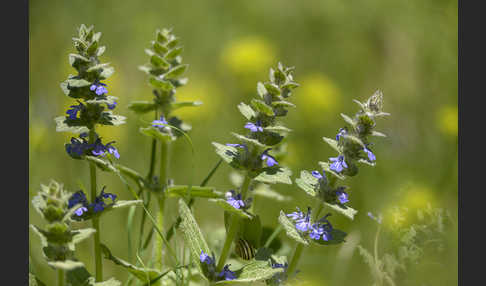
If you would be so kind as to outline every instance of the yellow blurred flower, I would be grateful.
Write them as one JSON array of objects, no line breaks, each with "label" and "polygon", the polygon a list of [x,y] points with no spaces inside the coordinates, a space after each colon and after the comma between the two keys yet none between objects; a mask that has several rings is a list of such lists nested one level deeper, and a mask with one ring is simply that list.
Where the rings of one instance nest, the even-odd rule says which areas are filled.
[{"label": "yellow blurred flower", "polygon": [[384,225],[391,228],[404,227],[414,223],[417,218],[417,210],[424,210],[430,206],[436,205],[436,199],[432,189],[425,185],[421,184],[414,184],[405,188],[403,194],[398,203],[385,211],[383,221]]},{"label": "yellow blurred flower", "polygon": [[275,50],[271,43],[270,43],[264,38],[257,36],[248,36],[228,43],[222,52],[222,63],[226,66],[233,72],[239,75],[247,75],[258,74],[266,71],[274,64],[275,58]]},{"label": "yellow blurred flower", "polygon": [[439,130],[445,134],[453,136],[457,136],[458,132],[458,110],[457,106],[442,106],[437,113],[437,122]]},{"label": "yellow blurred flower", "polygon": [[298,108],[297,112],[309,120],[321,119],[328,116],[328,114],[334,114],[333,112],[339,107],[340,97],[340,90],[330,78],[323,74],[319,73],[305,75],[302,79],[296,79],[302,85],[296,91],[295,102]]},{"label": "yellow blurred flower", "polygon": [[217,114],[219,109],[222,105],[223,98],[223,94],[218,85],[208,80],[191,81],[191,79],[187,85],[178,89],[176,95],[177,101],[200,101],[204,103],[196,107],[185,107],[174,111],[174,115],[180,116],[183,121],[205,118],[205,119],[212,118]]}]

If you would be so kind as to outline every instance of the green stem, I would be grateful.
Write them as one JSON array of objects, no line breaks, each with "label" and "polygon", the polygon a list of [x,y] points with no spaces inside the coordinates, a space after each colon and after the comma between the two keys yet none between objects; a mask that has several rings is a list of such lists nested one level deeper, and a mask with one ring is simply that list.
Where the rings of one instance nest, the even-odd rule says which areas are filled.
[{"label": "green stem", "polygon": [[60,269],[58,269],[58,286],[62,286],[66,285],[64,283],[64,270]]},{"label": "green stem", "polygon": [[378,248],[379,236],[381,229],[381,224],[379,224],[378,227],[375,237],[374,244],[374,258],[375,264],[374,262],[375,268],[376,275],[375,273],[377,285],[381,285],[383,284],[381,272],[378,266],[379,265]]},{"label": "green stem", "polygon": [[[240,223],[239,217],[235,215],[231,215],[230,226],[226,236],[225,242],[223,248],[217,267],[217,272],[221,271],[230,253],[231,245],[235,238],[237,232],[239,228],[239,221]],[[241,192],[243,201],[246,197],[246,196],[250,182],[251,182],[251,178],[246,174],[242,185],[240,190]]]},{"label": "green stem", "polygon": [[[96,282],[102,281],[103,273],[102,259],[100,245],[100,224],[99,217],[94,217],[92,220],[93,227],[96,231],[94,234],[94,241],[95,263],[95,278]],[[97,195],[97,184],[96,171],[96,167],[94,163],[89,163],[90,172],[91,190],[91,201],[94,202]],[[89,131],[89,140],[90,144],[94,143],[96,139],[96,135],[94,127]]]},{"label": "green stem", "polygon": [[291,274],[292,273],[294,272],[300,258],[304,248],[304,244],[298,243],[297,243],[292,259],[288,267],[287,273]]},{"label": "green stem", "polygon": [[281,224],[279,224],[275,229],[271,235],[268,238],[264,245],[265,248],[268,248],[274,239],[276,238],[283,228]]},{"label": "green stem", "polygon": [[[168,176],[167,178],[168,170],[168,162],[169,164],[168,155],[168,151],[169,143],[166,141],[161,141],[160,164],[160,170],[159,179],[161,186],[161,190],[160,194],[157,194],[158,209],[157,216],[157,225],[161,232],[163,229],[164,221],[165,199],[166,201],[165,191],[167,184]],[[162,254],[164,242],[160,236],[156,236],[155,251],[155,260],[154,267],[157,269],[161,269],[163,266],[163,256]]]}]

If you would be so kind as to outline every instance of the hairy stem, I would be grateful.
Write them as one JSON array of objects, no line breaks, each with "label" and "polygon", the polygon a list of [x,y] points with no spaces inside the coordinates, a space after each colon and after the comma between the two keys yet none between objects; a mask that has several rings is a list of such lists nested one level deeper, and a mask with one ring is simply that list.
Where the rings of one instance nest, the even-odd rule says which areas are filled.
[{"label": "hairy stem", "polygon": [[304,249],[304,244],[298,243],[297,243],[294,253],[288,267],[287,273],[292,274],[295,270],[302,253]]},{"label": "hairy stem", "polygon": [[374,244],[374,258],[375,264],[374,262],[377,282],[377,285],[383,285],[382,277],[380,269],[378,267],[379,264],[378,249],[379,236],[381,229],[381,224],[379,224],[378,227],[375,237]]},{"label": "hairy stem", "polygon": [[[93,227],[96,231],[94,234],[94,241],[95,263],[95,278],[96,282],[102,281],[103,273],[103,269],[101,253],[100,244],[100,224],[99,217],[92,218],[92,223]],[[90,162],[89,165],[90,171],[91,193],[91,200],[93,203],[97,195],[97,187],[96,168],[95,164]],[[89,133],[89,140],[90,144],[94,143],[96,139],[96,134],[93,126]]]},{"label": "hairy stem", "polygon": [[58,286],[63,286],[65,285],[64,280],[64,270],[62,269],[58,269]]},{"label": "hairy stem", "polygon": [[[235,215],[231,215],[230,226],[228,231],[226,237],[223,248],[217,267],[217,272],[221,271],[226,261],[229,256],[232,243],[234,239],[239,228],[239,224],[240,222],[239,217]],[[240,191],[241,191],[242,199],[245,199],[248,188],[251,181],[251,178],[246,174],[242,185]]]},{"label": "hairy stem", "polygon": [[[165,203],[166,198],[165,194],[165,190],[167,186],[168,162],[169,164],[168,156],[169,142],[165,141],[161,141],[160,156],[160,169],[159,180],[161,185],[161,189],[160,194],[157,194],[158,209],[157,216],[157,225],[161,232],[162,230],[163,232]],[[154,249],[155,253],[155,260],[154,267],[157,269],[161,269],[163,265],[163,256],[162,254],[164,242],[160,236],[156,236],[156,241]]]}]

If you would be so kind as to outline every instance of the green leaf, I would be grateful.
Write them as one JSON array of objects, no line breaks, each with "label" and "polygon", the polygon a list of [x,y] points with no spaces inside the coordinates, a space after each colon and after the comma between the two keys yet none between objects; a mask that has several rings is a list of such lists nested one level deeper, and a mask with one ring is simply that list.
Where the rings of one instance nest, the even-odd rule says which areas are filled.
[{"label": "green leaf", "polygon": [[261,98],[265,98],[263,97],[268,93],[263,83],[259,82],[257,84],[257,92]]},{"label": "green leaf", "polygon": [[121,125],[126,123],[126,117],[121,115],[116,115],[111,112],[113,111],[104,111],[101,115],[109,118],[108,124],[102,123],[105,125],[111,125],[116,126]]},{"label": "green leaf", "polygon": [[335,150],[338,152],[341,152],[340,147],[339,149],[338,142],[335,140],[330,138],[324,137],[323,136],[323,140],[327,143]]},{"label": "green leaf", "polygon": [[276,114],[272,111],[274,110],[264,102],[264,101],[256,99],[252,99],[251,101],[251,105],[258,111],[268,116],[273,116]]},{"label": "green leaf", "polygon": [[307,245],[309,244],[308,240],[296,229],[294,224],[286,215],[283,211],[280,211],[279,220],[280,224],[282,225],[286,232],[287,236],[288,236],[297,242],[302,244]]},{"label": "green leaf", "polygon": [[29,272],[29,286],[46,286],[45,283],[41,282],[36,276]]},{"label": "green leaf", "polygon": [[152,77],[149,78],[149,82],[153,87],[163,89],[161,90],[168,91],[172,90],[175,88],[173,84],[170,81],[152,76]]},{"label": "green leaf", "polygon": [[86,228],[82,229],[78,229],[72,232],[76,233],[73,235],[72,242],[74,244],[76,244],[84,240],[89,237],[94,233],[96,232],[96,230],[92,228]]},{"label": "green leaf", "polygon": [[49,260],[48,265],[57,269],[60,269],[68,271],[71,270],[76,269],[74,268],[84,267],[84,265],[82,262],[78,261],[69,260],[65,260],[63,261],[50,261]]},{"label": "green leaf", "polygon": [[211,252],[209,248],[207,243],[204,238],[199,227],[186,203],[181,199],[179,201],[179,212],[181,219],[182,217],[181,227],[184,237],[185,243],[189,246],[191,253],[192,259],[195,263],[199,269],[200,273],[204,273],[200,263],[199,257],[202,251],[207,254],[210,255]]},{"label": "green leaf", "polygon": [[281,167],[277,168],[265,168],[264,171],[254,178],[255,181],[257,181],[265,183],[269,183],[273,184],[277,183],[292,184],[290,177],[292,174],[291,170],[290,170],[286,168]]},{"label": "green leaf", "polygon": [[168,52],[165,56],[168,60],[172,60],[176,58],[183,50],[183,48],[181,47],[176,47],[174,48]]},{"label": "green leaf", "polygon": [[346,179],[345,178],[345,176],[341,174],[337,173],[334,171],[330,169],[330,166],[328,162],[318,162],[318,163],[321,167],[324,170],[328,173],[329,173],[338,178],[342,180]]},{"label": "green leaf", "polygon": [[318,184],[318,179],[312,176],[308,171],[304,170],[302,172],[301,170],[300,178],[297,178],[295,181],[297,185],[298,186],[308,194],[313,197],[317,196],[318,192],[316,189],[316,184]]},{"label": "green leaf", "polygon": [[157,277],[162,273],[156,269],[147,268],[143,268],[135,266],[117,257],[113,256],[111,252],[104,244],[100,244],[102,252],[106,259],[110,260],[116,264],[124,268],[138,279],[143,282],[148,282]]},{"label": "green leaf", "polygon": [[143,200],[119,200],[114,203],[111,208],[107,208],[107,210],[120,208],[132,206],[137,205],[141,205],[143,202]]},{"label": "green leaf", "polygon": [[114,103],[118,98],[114,96],[107,96],[103,98],[97,98],[90,100],[86,100],[86,103],[95,104],[110,104],[110,105]]},{"label": "green leaf", "polygon": [[225,199],[211,199],[208,201],[213,202],[214,202],[220,206],[226,211],[232,214],[234,214],[240,217],[245,218],[252,219],[253,217],[253,215],[242,209],[237,209],[235,208],[227,202],[226,201]]},{"label": "green leaf", "polygon": [[291,82],[288,82],[282,85],[281,87],[283,88],[290,89],[294,89],[300,86],[298,83],[290,81]]},{"label": "green leaf", "polygon": [[91,67],[87,69],[87,72],[92,72],[100,70],[104,70],[104,69],[109,67],[109,63],[100,63],[102,64],[98,64]]},{"label": "green leaf", "polygon": [[292,130],[286,127],[282,126],[267,126],[269,127],[265,127],[264,130],[278,132],[291,132]]},{"label": "green leaf", "polygon": [[283,101],[273,101],[272,104],[274,107],[280,106],[289,107],[294,107],[295,109],[296,105],[290,102],[286,101],[281,100]]},{"label": "green leaf", "polygon": [[353,135],[346,134],[345,136],[344,134],[344,138],[345,138],[363,147],[364,149],[365,145],[360,138],[357,137]]},{"label": "green leaf", "polygon": [[358,211],[350,207],[344,205],[328,203],[329,202],[324,202],[324,204],[333,210],[343,215],[352,220],[354,219],[354,217]]},{"label": "green leaf", "polygon": [[134,170],[120,164],[114,164],[114,167],[118,170],[124,175],[128,176],[129,177],[133,180],[137,182],[137,184],[138,184],[144,180],[144,177],[140,174]]},{"label": "green leaf", "polygon": [[332,239],[328,241],[325,241],[321,239],[317,240],[310,240],[316,244],[321,245],[334,245],[339,244],[343,242],[345,242],[346,233],[340,230],[336,229],[333,228],[331,231],[331,235]]},{"label": "green leaf", "polygon": [[84,62],[88,63],[89,61],[89,59],[78,54],[71,53],[70,55],[69,53],[69,63],[71,66],[75,66],[79,64],[80,62]]},{"label": "green leaf", "polygon": [[371,134],[372,136],[383,137],[387,137],[386,134],[376,131],[372,131]]},{"label": "green leaf", "polygon": [[92,84],[86,80],[82,79],[71,78],[67,80],[66,81],[68,85],[68,88],[78,88],[88,86]]},{"label": "green leaf", "polygon": [[43,247],[46,247],[48,244],[47,239],[41,231],[37,226],[31,224],[30,226],[32,230],[33,230],[35,234],[37,234],[40,239],[42,248]]},{"label": "green leaf", "polygon": [[109,280],[101,282],[95,282],[95,278],[94,277],[90,277],[88,280],[89,286],[120,286],[122,283],[114,278],[110,278]]},{"label": "green leaf", "polygon": [[265,280],[270,278],[277,273],[285,271],[281,268],[272,268],[269,261],[263,261],[253,260],[253,261],[245,265],[239,270],[235,271],[236,279],[228,281],[225,280],[217,282],[216,284],[225,284],[239,282],[253,282],[261,280]]},{"label": "green leaf", "polygon": [[203,104],[201,101],[187,101],[183,102],[177,102],[172,104],[171,106],[172,110],[176,110],[180,108],[187,107],[195,107],[199,106]]},{"label": "green leaf", "polygon": [[146,113],[152,111],[156,109],[156,104],[152,102],[144,101],[134,101],[129,104],[128,108],[133,111],[140,114]]},{"label": "green leaf", "polygon": [[138,130],[143,134],[149,136],[162,141],[168,141],[172,138],[170,134],[160,132],[158,128],[151,126],[144,128],[142,127]]},{"label": "green leaf", "polygon": [[[220,198],[224,197],[224,194],[215,190],[213,187],[209,187],[191,186],[190,195],[191,197],[212,198]],[[189,186],[185,185],[172,185],[174,186],[169,186],[166,191],[166,194],[170,197],[185,197],[187,194]]]},{"label": "green leaf", "polygon": [[345,114],[342,113],[340,114],[346,122],[352,126],[355,126],[355,124],[353,120],[353,119],[350,118],[350,117]]},{"label": "green leaf", "polygon": [[154,41],[152,44],[154,51],[160,55],[161,56],[168,52],[168,48],[162,45],[157,41]]},{"label": "green leaf", "polygon": [[238,152],[237,148],[220,144],[216,142],[212,142],[213,146],[217,147],[216,148],[216,153],[226,162],[232,164],[238,164]]},{"label": "green leaf", "polygon": [[263,197],[265,198],[276,201],[283,202],[292,200],[292,197],[282,195],[276,191],[272,190],[267,184],[258,184],[253,191],[253,195]]},{"label": "green leaf", "polygon": [[163,58],[157,54],[153,54],[150,58],[150,63],[156,67],[166,69],[170,67],[170,64]]},{"label": "green leaf", "polygon": [[363,159],[359,159],[358,162],[364,164],[371,166],[375,166],[376,164],[376,163],[368,161],[369,160]]},{"label": "green leaf", "polygon": [[98,49],[96,53],[96,56],[100,57],[100,56],[105,52],[106,48],[105,46],[102,46],[98,47]]},{"label": "green leaf", "polygon": [[248,105],[242,102],[238,105],[238,109],[240,110],[241,114],[247,118],[247,120],[251,120],[257,116],[256,112]]},{"label": "green leaf", "polygon": [[183,74],[187,68],[188,66],[187,64],[183,64],[175,67],[171,69],[166,73],[162,76],[166,79],[174,79]]},{"label": "green leaf", "polygon": [[117,169],[108,161],[92,156],[85,156],[85,159],[90,162],[94,163],[100,170],[110,172],[117,173]]},{"label": "green leaf", "polygon": [[103,68],[103,70],[100,75],[100,79],[106,79],[110,77],[114,72],[115,71],[113,67],[106,67],[108,68]]},{"label": "green leaf", "polygon": [[247,144],[251,144],[259,147],[264,148],[267,146],[263,144],[258,141],[259,140],[249,138],[245,136],[232,132],[231,134],[240,140]]},{"label": "green leaf", "polygon": [[66,272],[66,279],[68,283],[67,285],[74,286],[88,286],[90,285],[90,281],[89,281],[92,277],[85,267],[79,267],[72,270]]},{"label": "green leaf", "polygon": [[267,91],[271,94],[275,96],[277,96],[281,93],[279,88],[276,84],[270,83],[265,83],[264,85]]}]

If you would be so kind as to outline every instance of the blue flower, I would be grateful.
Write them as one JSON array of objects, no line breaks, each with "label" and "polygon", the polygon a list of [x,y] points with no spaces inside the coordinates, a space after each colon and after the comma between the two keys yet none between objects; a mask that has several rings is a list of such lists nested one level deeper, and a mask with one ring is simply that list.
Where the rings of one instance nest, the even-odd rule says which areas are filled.
[{"label": "blue flower", "polygon": [[102,197],[98,196],[100,197],[96,197],[94,203],[93,203],[88,206],[92,207],[94,213],[100,212],[104,210],[106,205],[106,204],[102,198]]},{"label": "blue flower", "polygon": [[263,132],[263,127],[261,125],[260,121],[257,121],[256,124],[251,122],[245,123],[247,124],[243,127],[247,129],[248,129],[252,132]]},{"label": "blue flower", "polygon": [[157,127],[165,127],[169,124],[166,120],[164,116],[161,116],[159,120],[155,120],[152,122],[152,126]]},{"label": "blue flower", "polygon": [[210,265],[214,264],[214,260],[207,254],[203,252],[205,251],[201,251],[200,257],[200,261],[203,263],[207,263],[205,264]]},{"label": "blue flower", "polygon": [[226,198],[227,203],[228,203],[232,206],[237,209],[244,208],[245,206],[245,202],[240,198],[242,198],[240,193],[236,194],[234,190],[229,190],[231,191],[226,192],[225,196]]},{"label": "blue flower", "polygon": [[376,217],[370,212],[368,212],[367,215],[372,219],[376,221],[380,224],[381,224],[382,220],[382,216],[380,215],[377,217]]},{"label": "blue flower", "polygon": [[300,231],[305,232],[310,228],[310,222],[311,208],[309,207],[307,212],[305,215],[301,212],[299,208],[297,208],[298,212],[291,213],[286,215],[291,218],[295,221],[296,225],[295,223],[296,228]]},{"label": "blue flower", "polygon": [[338,134],[336,136],[336,141],[339,141],[340,137],[345,135],[347,134],[347,130],[344,128],[340,128]]},{"label": "blue flower", "polygon": [[345,204],[345,203],[349,202],[349,198],[348,194],[340,189],[335,192],[335,193],[337,197],[341,204]]},{"label": "blue flower", "polygon": [[288,264],[287,262],[284,264],[276,263],[272,263],[271,267],[274,269],[279,268],[287,269],[288,268]]},{"label": "blue flower", "polygon": [[106,148],[102,143],[100,138],[97,138],[93,146],[93,150],[91,151],[93,155],[98,156],[104,156],[104,154],[106,150]]},{"label": "blue flower", "polygon": [[103,198],[109,198],[113,201],[111,202],[115,202],[115,201],[117,197],[117,195],[110,193],[105,193],[104,191],[105,187],[104,186],[100,194],[100,196]]},{"label": "blue flower", "polygon": [[323,235],[325,231],[324,232],[324,227],[320,226],[320,225],[316,223],[311,226],[309,236],[311,239],[318,240],[320,239],[321,235]]},{"label": "blue flower", "polygon": [[82,216],[83,213],[88,211],[88,209],[87,208],[83,206],[84,207],[80,207],[74,211],[74,214],[78,216]]},{"label": "blue flower", "polygon": [[340,155],[337,157],[332,157],[331,156],[330,161],[334,162],[330,165],[330,169],[338,173],[342,171],[344,168],[348,168],[348,166],[345,161],[344,156]]},{"label": "blue flower", "polygon": [[[318,222],[315,228],[316,230],[313,237],[317,237],[317,234],[322,235],[322,240],[327,241],[332,240],[332,236],[331,233],[332,229],[333,229],[331,224],[327,219],[327,217],[331,215],[329,212],[328,214],[321,218]],[[319,238],[315,239],[318,240]],[[311,235],[312,234],[308,235],[311,236]]]},{"label": "blue flower", "polygon": [[224,266],[223,270],[219,273],[218,277],[224,277],[225,280],[232,280],[236,278],[236,276],[234,272],[228,269],[230,264],[228,264]]},{"label": "blue flower", "polygon": [[372,151],[365,147],[364,147],[363,151],[364,149],[364,151],[367,155],[370,161],[374,161],[376,160],[376,156],[372,153]]},{"label": "blue flower", "polygon": [[118,102],[114,101],[113,104],[107,104],[108,109],[112,110],[116,107],[117,103]]},{"label": "blue flower", "polygon": [[275,165],[278,165],[278,163],[274,157],[268,154],[268,151],[272,149],[271,148],[264,150],[261,156],[261,160],[264,161],[266,160],[266,163],[268,167],[271,167]]},{"label": "blue flower", "polygon": [[78,138],[71,137],[71,143],[65,145],[66,152],[71,156],[74,157],[79,157],[83,155],[84,155],[85,151],[91,147],[91,146],[83,137],[81,142]]},{"label": "blue flower", "polygon": [[324,169],[322,174],[318,171],[314,170],[316,171],[312,171],[312,176],[320,180],[322,179],[326,179],[325,173]]},{"label": "blue flower", "polygon": [[111,154],[116,157],[115,158],[119,159],[120,157],[118,150],[113,146],[111,144],[116,142],[114,141],[112,142],[111,142],[105,145],[105,149],[107,150],[109,154]]},{"label": "blue flower", "polygon": [[99,82],[100,83],[95,83],[90,86],[90,90],[95,92],[98,96],[100,96],[107,93],[108,92],[106,88],[105,89],[106,84]]},{"label": "blue flower", "polygon": [[87,132],[84,132],[80,134],[79,137],[82,138],[87,138],[89,136]]},{"label": "blue flower", "polygon": [[298,212],[294,212],[286,215],[288,216],[286,217],[289,217],[294,220],[297,220],[303,218],[304,216],[303,212],[297,207]]},{"label": "blue flower", "polygon": [[83,109],[84,109],[84,105],[80,102],[79,103],[81,104],[77,105],[73,105],[69,107],[72,107],[66,111],[66,114],[70,115],[67,117],[72,120],[77,119],[77,113]]}]

